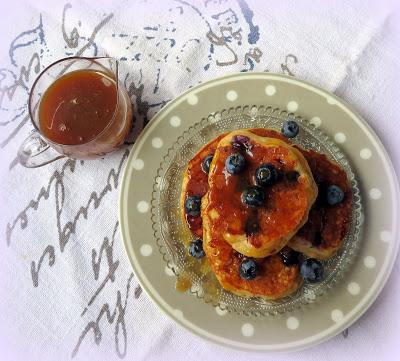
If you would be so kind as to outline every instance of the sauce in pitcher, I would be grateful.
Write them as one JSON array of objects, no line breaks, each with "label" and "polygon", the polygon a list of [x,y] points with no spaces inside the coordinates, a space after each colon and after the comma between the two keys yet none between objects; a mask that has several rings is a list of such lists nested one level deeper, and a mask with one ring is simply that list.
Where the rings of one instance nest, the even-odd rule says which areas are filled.
[{"label": "sauce in pitcher", "polygon": [[56,143],[68,145],[77,145],[86,143],[94,139],[105,129],[112,119],[116,110],[118,98],[116,81],[105,73],[94,70],[78,70],[66,74],[54,81],[44,93],[40,102],[39,109],[39,123],[41,132],[49,139]]}]

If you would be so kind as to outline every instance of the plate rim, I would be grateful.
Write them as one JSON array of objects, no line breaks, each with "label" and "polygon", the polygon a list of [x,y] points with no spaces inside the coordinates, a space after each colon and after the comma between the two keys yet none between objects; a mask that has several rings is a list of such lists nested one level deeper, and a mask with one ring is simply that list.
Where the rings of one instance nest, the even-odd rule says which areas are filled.
[{"label": "plate rim", "polygon": [[184,100],[187,95],[200,89],[205,90],[219,83],[236,78],[247,78],[284,81],[310,90],[331,98],[355,121],[362,127],[376,146],[384,159],[384,167],[391,176],[389,180],[391,191],[396,196],[393,205],[393,219],[399,212],[399,199],[400,191],[395,170],[385,147],[373,129],[353,107],[344,100],[332,93],[310,82],[279,73],[259,72],[249,73],[231,73],[199,84],[181,93],[163,107],[149,122],[141,132],[131,150],[124,168],[118,202],[119,222],[119,227],[124,244],[124,248],[136,277],[138,281],[149,297],[168,317],[172,319],[183,328],[207,340],[225,347],[235,348],[244,351],[256,351],[260,352],[277,351],[295,351],[311,347],[321,343],[337,335],[357,321],[369,308],[373,304],[387,282],[390,276],[399,251],[400,245],[398,238],[400,224],[396,224],[391,245],[394,249],[390,257],[386,258],[386,264],[383,264],[382,269],[368,292],[349,313],[349,317],[339,325],[335,324],[315,335],[288,343],[280,343],[272,345],[258,345],[235,341],[211,334],[205,334],[203,329],[187,320],[176,317],[168,305],[163,305],[163,299],[142,271],[140,265],[129,245],[128,223],[124,214],[124,200],[127,193],[127,179],[131,170],[129,166],[139,150],[139,146],[144,142],[152,131],[173,106]]}]

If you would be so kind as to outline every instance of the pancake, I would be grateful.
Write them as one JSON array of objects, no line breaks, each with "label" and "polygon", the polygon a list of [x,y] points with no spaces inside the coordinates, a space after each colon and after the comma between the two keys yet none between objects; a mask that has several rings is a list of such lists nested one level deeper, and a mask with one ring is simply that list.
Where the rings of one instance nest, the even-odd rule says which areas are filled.
[{"label": "pancake", "polygon": [[[337,164],[330,160],[324,155],[311,150],[301,150],[307,160],[319,189],[319,195],[309,214],[308,220],[305,224],[292,239],[289,243],[289,247],[310,257],[320,259],[327,259],[333,256],[340,247],[348,231],[351,219],[352,197],[352,191],[345,171]],[[344,200],[340,203],[332,206],[327,203],[325,199],[326,189],[327,185],[337,185],[342,189],[345,195]]]},{"label": "pancake", "polygon": [[252,280],[248,281],[241,278],[239,268],[244,256],[236,251],[223,239],[213,232],[213,227],[207,214],[204,210],[208,207],[208,197],[204,196],[202,204],[202,210],[204,226],[203,247],[210,265],[222,287],[226,290],[243,297],[260,297],[270,300],[275,300],[286,296],[297,290],[301,286],[303,279],[299,274],[299,265],[285,266],[278,254],[261,259],[255,259],[258,267],[258,276]]},{"label": "pancake", "polygon": [[[209,155],[214,154],[220,140],[225,137],[228,133],[224,133],[203,146],[194,156],[189,162],[187,167],[183,175],[182,187],[180,201],[182,218],[184,223],[186,223],[194,236],[201,238],[203,233],[202,221],[201,217],[193,217],[185,213],[184,205],[185,199],[189,196],[197,195],[201,198],[205,195],[209,188],[208,181],[208,174],[203,171],[202,166],[203,160]],[[288,143],[290,142],[282,135],[280,133],[270,129],[258,128],[249,130],[254,134],[265,137],[271,137],[276,138]]]},{"label": "pancake", "polygon": [[[219,234],[218,229],[205,210],[208,206],[208,193],[209,189],[208,176],[201,167],[204,158],[210,154],[214,154],[220,142],[228,134],[223,134],[207,144],[192,158],[184,174],[181,197],[182,215],[194,234],[199,237],[203,237],[203,247],[207,256],[207,260],[223,288],[242,297],[260,297],[271,300],[282,298],[294,292],[301,286],[303,279],[300,275],[298,265],[285,266],[278,253],[264,258],[254,258],[258,266],[258,276],[252,280],[243,280],[240,275],[240,265],[245,256],[233,249],[231,245]],[[346,174],[337,164],[329,160],[325,155],[319,154],[311,150],[305,150],[296,145],[294,146],[303,154],[319,187],[319,196],[309,212],[307,221],[289,242],[288,246],[310,257],[324,259],[331,257],[341,245],[342,241],[348,230],[351,214],[351,188],[348,182]],[[343,202],[334,206],[330,206],[324,202],[326,185],[335,184],[342,188],[346,194]],[[199,195],[202,199],[202,207],[201,216],[189,218],[185,215],[184,202],[188,195]],[[276,138],[290,145],[290,141],[278,132],[268,129],[249,129],[253,133],[263,137]]]},{"label": "pancake", "polygon": [[222,134],[208,143],[200,149],[190,161],[184,173],[180,201],[182,220],[186,223],[193,234],[198,237],[202,237],[203,232],[202,219],[200,216],[194,217],[186,214],[184,205],[185,201],[188,196],[198,196],[201,198],[205,195],[209,188],[208,181],[208,173],[204,172],[202,168],[202,162],[207,156],[214,153],[219,141],[227,134]]},{"label": "pancake", "polygon": [[[307,220],[309,211],[317,196],[317,188],[306,160],[298,149],[279,139],[259,136],[247,130],[239,130],[230,133],[220,140],[214,155],[209,174],[209,191],[207,195],[207,207],[203,208],[202,214],[203,220],[207,217],[208,223],[203,226],[203,231],[209,227],[209,233],[213,241],[224,240],[235,250],[245,256],[257,258],[262,258],[276,253],[282,249]],[[264,163],[272,163],[277,169],[280,176],[277,182],[265,189],[266,199],[261,207],[254,208],[246,206],[241,200],[242,192],[250,186],[255,185],[254,176],[256,168]],[[246,146],[241,151],[246,160],[246,169],[240,175],[230,175],[225,168],[225,162],[228,156],[237,150],[233,144],[238,137],[246,140]],[[249,223],[258,225],[256,232],[247,232]]]}]

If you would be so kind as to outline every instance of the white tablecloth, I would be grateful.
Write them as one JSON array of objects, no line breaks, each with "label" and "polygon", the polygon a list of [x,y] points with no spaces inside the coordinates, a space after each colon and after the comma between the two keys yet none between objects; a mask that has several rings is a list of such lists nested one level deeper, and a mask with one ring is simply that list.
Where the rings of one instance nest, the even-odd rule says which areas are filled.
[{"label": "white tablecloth", "polygon": [[[121,78],[127,86],[135,108],[136,124],[146,123],[165,103],[193,85],[230,72],[258,70],[289,74],[315,83],[334,92],[352,104],[374,128],[387,148],[399,175],[400,171],[399,121],[400,76],[400,14],[394,1],[290,1],[222,0],[48,1],[3,1],[0,7],[2,13],[0,55],[0,195],[0,266],[0,360],[119,360],[257,360],[399,360],[397,348],[400,335],[400,272],[398,260],[386,286],[374,305],[348,332],[314,348],[291,354],[250,354],[227,349],[205,342],[179,327],[161,313],[142,291],[133,274],[124,252],[117,221],[117,201],[122,171],[130,145],[103,159],[88,161],[61,160],[39,169],[24,169],[15,161],[18,146],[32,129],[26,107],[28,91],[40,70],[59,58],[74,55],[92,56],[110,54],[121,61]],[[371,177],[379,177],[371,168]]]}]

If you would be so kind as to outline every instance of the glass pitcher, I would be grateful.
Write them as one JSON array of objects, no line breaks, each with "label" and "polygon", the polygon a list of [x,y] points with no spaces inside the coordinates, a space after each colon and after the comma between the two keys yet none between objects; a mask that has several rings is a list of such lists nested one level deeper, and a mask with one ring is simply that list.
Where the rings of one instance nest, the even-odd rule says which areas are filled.
[{"label": "glass pitcher", "polygon": [[[118,61],[109,57],[86,58],[82,57],[71,57],[59,60],[49,66],[38,76],[33,85],[30,93],[28,106],[32,123],[35,129],[22,144],[18,152],[19,162],[24,166],[30,168],[39,167],[64,157],[69,157],[77,159],[92,159],[106,154],[113,151],[121,145],[129,134],[132,124],[132,105],[128,94],[125,88],[118,80]],[[116,106],[110,114],[110,118],[104,129],[87,142],[76,144],[69,144],[52,140],[45,136],[40,122],[39,113],[40,103],[46,90],[61,77],[71,72],[81,71],[84,70],[92,70],[103,74],[113,81],[116,88]]]}]

